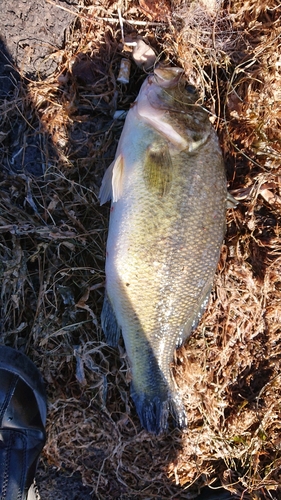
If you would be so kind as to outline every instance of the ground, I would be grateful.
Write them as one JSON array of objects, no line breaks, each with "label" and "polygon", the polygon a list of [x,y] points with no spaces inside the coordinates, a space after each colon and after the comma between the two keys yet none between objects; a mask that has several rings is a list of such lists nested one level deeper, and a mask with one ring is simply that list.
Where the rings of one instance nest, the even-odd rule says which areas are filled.
[{"label": "ground", "polygon": [[[280,497],[280,381],[281,255],[279,222],[281,213],[280,166],[280,33],[280,6],[277,1],[219,2],[212,0],[150,2],[149,0],[116,2],[108,0],[47,1],[10,1],[1,7],[0,78],[0,218],[1,342],[23,351],[36,363],[46,381],[48,396],[47,442],[40,462],[38,481],[42,499],[74,500],[101,499],[199,498],[213,500],[224,490],[221,500],[232,498],[276,500]],[[109,207],[99,207],[98,194],[103,173],[114,157],[123,122],[114,119],[115,110],[129,110],[146,75],[132,60],[131,48],[123,43],[124,36],[128,42],[141,37],[152,46],[163,63],[182,66],[190,82],[200,88],[202,105],[209,111],[211,120],[218,133],[225,160],[228,187],[239,203],[228,211],[226,235],[208,309],[193,336],[176,354],[174,372],[187,409],[189,426],[184,433],[172,428],[164,436],[150,436],[141,429],[129,393],[129,372],[123,344],[117,352],[105,344],[100,324],[100,313],[103,301],[105,247]],[[119,84],[117,77],[122,57],[132,62],[129,85]],[[213,489],[214,497],[203,488],[209,484]]]},{"label": "ground", "polygon": [[[52,73],[57,65],[49,55],[62,48],[70,26],[74,19],[74,15],[53,5],[44,1],[25,1],[11,0],[2,6],[0,16],[1,31],[0,36],[0,100],[8,99],[16,86],[24,85],[23,79],[43,79]],[[83,486],[80,474],[72,470],[62,472],[42,461],[37,474],[37,481],[42,499],[73,500],[87,500],[92,498],[91,487]],[[22,171],[25,167],[28,172],[35,175],[41,174],[40,163],[39,140],[33,136],[25,150],[25,155],[17,154],[20,149],[17,136],[17,130],[10,136],[10,156],[16,158],[13,164],[14,171]],[[75,6],[77,2],[55,2],[67,7]],[[19,121],[17,129],[24,126],[24,116]]]}]

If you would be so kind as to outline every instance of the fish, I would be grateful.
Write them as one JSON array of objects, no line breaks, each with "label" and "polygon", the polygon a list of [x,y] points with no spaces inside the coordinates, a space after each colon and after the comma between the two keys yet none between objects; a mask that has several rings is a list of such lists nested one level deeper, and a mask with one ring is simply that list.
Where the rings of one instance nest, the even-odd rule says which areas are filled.
[{"label": "fish", "polygon": [[100,321],[109,346],[117,346],[122,333],[131,371],[131,395],[142,426],[148,433],[158,434],[167,431],[171,414],[175,427],[183,428],[188,424],[184,403],[175,382],[171,367],[176,349],[185,342],[197,325],[208,303],[219,258],[221,245],[225,234],[227,199],[227,188],[224,162],[217,135],[209,119],[208,113],[198,102],[198,91],[189,84],[182,69],[177,67],[158,67],[144,81],[137,97],[126,117],[114,160],[105,172],[100,189],[100,204],[111,201],[105,265],[106,280],[104,301]]}]

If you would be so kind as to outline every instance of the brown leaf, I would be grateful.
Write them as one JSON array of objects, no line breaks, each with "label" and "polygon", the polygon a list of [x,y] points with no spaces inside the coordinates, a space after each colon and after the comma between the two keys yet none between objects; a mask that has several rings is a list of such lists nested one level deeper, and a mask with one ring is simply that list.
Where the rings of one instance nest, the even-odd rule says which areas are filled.
[{"label": "brown leaf", "polygon": [[139,0],[139,4],[142,11],[148,18],[151,21],[166,21],[169,16],[170,18],[171,12],[171,4],[169,0]]}]

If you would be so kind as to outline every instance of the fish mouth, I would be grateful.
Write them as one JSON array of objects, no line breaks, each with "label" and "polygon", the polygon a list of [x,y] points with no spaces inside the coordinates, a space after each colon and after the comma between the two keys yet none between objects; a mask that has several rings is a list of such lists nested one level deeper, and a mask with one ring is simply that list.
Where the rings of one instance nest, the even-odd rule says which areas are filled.
[{"label": "fish mouth", "polygon": [[[185,86],[180,81],[184,76],[184,69],[177,67],[160,67],[155,68],[153,73],[148,77],[145,95],[150,106],[157,110],[166,111],[179,115],[193,113],[193,109],[197,105],[194,99],[194,93],[185,92]],[[178,86],[178,91],[177,95],[171,94],[169,93]]]},{"label": "fish mouth", "polygon": [[184,72],[185,71],[181,68],[177,67],[167,68],[159,67],[154,70],[154,74],[155,82],[158,85],[162,88],[172,88],[176,86]]}]

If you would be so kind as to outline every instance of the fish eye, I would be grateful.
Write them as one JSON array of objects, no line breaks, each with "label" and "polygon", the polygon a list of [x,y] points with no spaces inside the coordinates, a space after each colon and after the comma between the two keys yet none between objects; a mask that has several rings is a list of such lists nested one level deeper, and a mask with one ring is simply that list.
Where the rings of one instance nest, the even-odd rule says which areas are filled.
[{"label": "fish eye", "polygon": [[191,84],[186,84],[185,86],[185,90],[190,93],[192,94],[196,94],[197,90],[195,86]]}]

